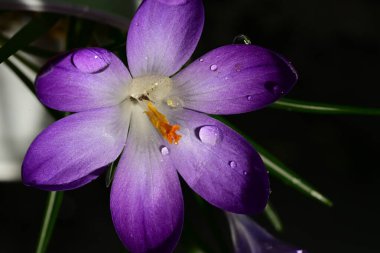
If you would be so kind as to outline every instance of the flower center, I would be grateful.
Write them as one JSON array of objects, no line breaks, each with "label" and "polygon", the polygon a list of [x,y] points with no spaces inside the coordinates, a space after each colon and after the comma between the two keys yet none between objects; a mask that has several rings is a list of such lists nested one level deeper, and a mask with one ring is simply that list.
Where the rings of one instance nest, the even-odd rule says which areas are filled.
[{"label": "flower center", "polygon": [[172,80],[168,77],[156,75],[150,76],[145,76],[134,78],[132,80],[130,93],[130,97],[138,101],[151,101],[155,103],[161,101],[168,95],[172,88],[173,84]]},{"label": "flower center", "polygon": [[[176,133],[181,127],[178,125],[171,125],[165,115],[158,111],[155,104],[159,104],[165,99],[166,99],[172,88],[173,84],[172,80],[168,77],[156,75],[152,76],[146,76],[134,78],[132,81],[130,91],[129,93],[130,99],[140,104],[144,108],[145,112],[149,119],[152,124],[156,129],[163,137],[166,140],[171,144],[177,144],[182,136]],[[168,107],[172,107],[176,103],[171,99],[167,99],[166,103]]]},{"label": "flower center", "polygon": [[178,144],[179,139],[182,137],[175,132],[180,129],[180,125],[170,125],[169,122],[165,116],[156,109],[152,103],[153,102],[148,102],[148,110],[144,112],[147,114],[147,115],[152,124],[170,144]]}]

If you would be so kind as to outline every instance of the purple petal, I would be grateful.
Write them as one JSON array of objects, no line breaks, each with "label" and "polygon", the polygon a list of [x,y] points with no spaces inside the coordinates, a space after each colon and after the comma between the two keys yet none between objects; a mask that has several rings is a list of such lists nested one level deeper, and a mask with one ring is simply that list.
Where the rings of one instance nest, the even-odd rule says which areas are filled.
[{"label": "purple petal", "polygon": [[58,110],[65,111],[76,112],[115,105],[121,102],[125,97],[125,90],[131,79],[128,69],[124,65],[115,55],[105,49],[97,48],[85,48],[71,52],[54,60],[44,68],[43,72],[39,74],[36,80],[36,89],[37,95],[41,102],[47,106]]},{"label": "purple petal", "polygon": [[141,5],[131,23],[128,34],[127,41],[127,55],[129,67],[133,77],[148,75],[158,74],[166,76],[170,76],[179,70],[191,56],[199,40],[203,28],[204,18],[204,10],[201,0],[172,0],[168,1],[160,0],[145,0]]},{"label": "purple petal", "polygon": [[[145,114],[141,113],[140,115],[132,118],[126,147],[120,160],[113,182],[111,196],[111,212],[115,228],[120,238],[126,247],[132,252],[155,252],[159,253],[172,252],[178,241],[181,233],[183,221],[183,200],[178,175],[170,159],[170,148],[166,146],[163,140],[151,126]],[[139,124],[142,120],[144,124]],[[148,128],[140,127],[144,125]]]},{"label": "purple petal", "polygon": [[174,122],[180,125],[182,137],[178,144],[172,147],[172,155],[176,168],[187,183],[193,190],[212,204],[218,207],[232,212],[243,213],[257,213],[262,211],[266,205],[269,194],[269,185],[268,174],[258,153],[251,147],[247,141],[234,131],[220,122],[200,113],[185,110],[177,118],[173,117]]},{"label": "purple petal", "polygon": [[259,109],[268,105],[290,91],[297,79],[297,76],[292,66],[280,56],[266,49],[251,45],[228,45],[216,49],[208,53],[197,60],[173,77],[176,88],[173,94],[179,96],[183,101],[186,108],[212,114],[226,114],[241,113]]},{"label": "purple petal", "polygon": [[104,166],[115,160],[122,150],[125,142],[128,125],[128,119],[121,117],[121,110],[117,107],[111,107],[74,114],[56,122],[43,131],[33,142],[29,148],[23,162],[22,169],[22,174],[23,182],[28,185],[47,190],[66,190],[76,188],[96,178],[102,171]]},{"label": "purple petal", "polygon": [[235,253],[248,253],[246,252],[255,253],[306,253],[306,251],[301,250],[286,244],[276,239],[247,216],[229,213],[226,213],[230,227],[232,239],[235,251]]}]

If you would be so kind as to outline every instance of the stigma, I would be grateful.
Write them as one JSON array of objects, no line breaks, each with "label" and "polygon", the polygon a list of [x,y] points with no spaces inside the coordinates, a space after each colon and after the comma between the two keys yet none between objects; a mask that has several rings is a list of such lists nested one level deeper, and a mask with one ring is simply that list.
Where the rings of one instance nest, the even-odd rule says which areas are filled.
[{"label": "stigma", "polygon": [[147,111],[145,111],[149,119],[152,124],[158,131],[163,137],[166,140],[171,144],[178,144],[178,143],[182,136],[176,133],[176,131],[180,130],[180,126],[178,125],[171,125],[165,116],[157,110],[157,109],[150,100],[147,104]]}]

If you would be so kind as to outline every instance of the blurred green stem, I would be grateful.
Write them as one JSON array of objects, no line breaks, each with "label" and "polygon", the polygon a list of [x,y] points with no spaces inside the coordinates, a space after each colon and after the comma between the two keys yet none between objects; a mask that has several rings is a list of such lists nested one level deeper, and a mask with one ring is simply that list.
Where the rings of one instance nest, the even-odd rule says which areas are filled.
[{"label": "blurred green stem", "polygon": [[[39,57],[49,58],[60,53],[61,52],[57,52],[44,49],[32,46],[27,46],[22,49],[21,50],[32,55]],[[4,36],[0,33],[0,44],[4,44],[10,39]]]},{"label": "blurred green stem", "polygon": [[281,232],[283,230],[283,226],[281,221],[276,211],[275,211],[270,203],[268,203],[264,211],[265,216],[266,216],[274,228],[277,232]]},{"label": "blurred green stem", "polygon": [[289,185],[307,196],[317,200],[322,203],[328,206],[332,206],[333,205],[331,201],[320,193],[318,191],[285,165],[261,146],[251,140],[250,142],[256,149],[260,154],[261,157],[269,172],[274,176],[278,178]]},{"label": "blurred green stem", "polygon": [[14,36],[4,43],[0,49],[0,63],[1,63],[19,50],[24,49],[24,48],[47,32],[55,25],[59,18],[59,16],[52,14],[40,14],[35,16],[32,20],[18,31]]},{"label": "blurred green stem", "polygon": [[280,99],[271,105],[272,108],[298,112],[311,113],[319,114],[352,115],[380,116],[380,108],[368,108],[349,106],[329,104],[313,102],[303,101],[292,99]]},{"label": "blurred green stem", "polygon": [[56,221],[62,202],[64,194],[64,192],[56,192],[52,191],[54,192],[49,192],[49,194],[46,208],[42,226],[40,234],[36,251],[36,253],[45,253],[49,244],[50,239],[53,232]]},{"label": "blurred green stem", "polygon": [[294,172],[286,166],[278,159],[261,146],[252,140],[250,137],[243,133],[236,127],[223,117],[213,115],[213,117],[221,121],[232,128],[238,132],[253,146],[254,146],[259,153],[266,167],[271,174],[289,185],[307,196],[312,198],[328,206],[332,206],[332,202],[327,198],[317,191],[316,189],[306,182]]}]

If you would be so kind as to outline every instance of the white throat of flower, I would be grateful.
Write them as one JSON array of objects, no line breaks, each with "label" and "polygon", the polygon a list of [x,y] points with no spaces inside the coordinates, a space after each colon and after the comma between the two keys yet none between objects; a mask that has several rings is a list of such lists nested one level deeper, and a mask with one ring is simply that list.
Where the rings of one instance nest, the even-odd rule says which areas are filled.
[{"label": "white throat of flower", "polygon": [[181,103],[178,99],[168,98],[173,86],[173,81],[169,77],[156,75],[145,76],[134,78],[130,86],[129,95],[130,100],[139,105],[142,106],[147,116],[152,124],[161,135],[166,140],[171,144],[177,144],[182,136],[176,133],[180,128],[180,125],[172,125],[170,123],[165,115],[158,111],[157,106],[163,103],[172,108],[182,107]]}]

